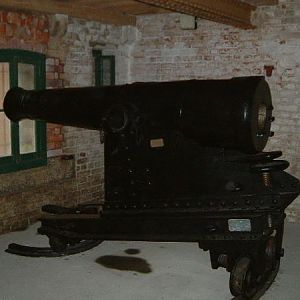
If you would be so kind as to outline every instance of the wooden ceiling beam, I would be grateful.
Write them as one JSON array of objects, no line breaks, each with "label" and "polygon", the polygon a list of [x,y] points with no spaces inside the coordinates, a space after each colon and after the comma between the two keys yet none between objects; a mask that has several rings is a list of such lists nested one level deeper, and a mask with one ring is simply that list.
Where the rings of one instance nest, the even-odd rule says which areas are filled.
[{"label": "wooden ceiling beam", "polygon": [[158,7],[146,4],[132,0],[117,0],[113,1],[109,0],[110,1],[104,0],[73,0],[74,4],[79,5],[93,5],[95,9],[116,9],[117,11],[126,13],[130,15],[140,15],[149,14],[164,13],[168,13],[169,11]]},{"label": "wooden ceiling beam", "polygon": [[0,0],[0,7],[6,9],[12,10],[33,11],[42,13],[57,14],[63,14],[83,19],[97,21],[110,24],[121,25],[136,25],[136,17],[122,12],[116,9],[112,9],[112,7],[104,9],[96,9],[97,5],[95,3],[80,3],[76,0],[72,1],[42,0]]},{"label": "wooden ceiling beam", "polygon": [[253,5],[258,6],[271,6],[278,5],[279,1],[277,0],[245,0],[245,2],[247,2]]},{"label": "wooden ceiling beam", "polygon": [[136,1],[144,3],[177,12],[195,16],[206,19],[226,24],[245,29],[251,29],[255,28],[251,23],[251,15],[252,11],[256,9],[256,7],[247,3],[242,2],[238,0],[216,0],[212,1],[208,0],[134,0]]}]

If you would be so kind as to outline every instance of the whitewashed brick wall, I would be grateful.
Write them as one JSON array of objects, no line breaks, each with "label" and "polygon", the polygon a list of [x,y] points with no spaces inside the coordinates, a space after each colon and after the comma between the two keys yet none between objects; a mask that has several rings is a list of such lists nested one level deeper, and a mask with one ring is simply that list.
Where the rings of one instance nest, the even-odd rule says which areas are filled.
[{"label": "whitewashed brick wall", "polygon": [[[233,27],[198,19],[198,29],[189,31],[180,30],[179,14],[144,16],[138,18],[137,28],[129,27],[118,27],[70,18],[58,26],[53,26],[49,47],[49,53],[65,62],[65,86],[88,86],[94,84],[94,64],[91,49],[102,49],[104,54],[116,56],[116,84],[138,81],[164,81],[189,79],[230,78],[236,76],[265,75],[264,65],[274,65],[273,76],[268,79],[271,89],[275,108],[274,113],[276,120],[272,127],[276,135],[270,139],[267,150],[282,150],[285,158],[292,164],[288,171],[300,178],[300,81],[300,4],[295,1],[280,0],[277,6],[261,7],[253,14],[253,22],[257,25],[257,29],[245,31]],[[99,142],[99,133],[94,131],[65,127],[64,132],[65,140],[63,149],[65,153],[75,153],[76,161],[76,193],[78,202],[103,199],[103,178],[104,172],[103,149]],[[289,220],[300,222],[300,199],[288,209]]]},{"label": "whitewashed brick wall", "polygon": [[[104,55],[114,55],[116,60],[116,84],[127,83],[130,66],[130,52],[132,45],[136,38],[136,30],[131,27],[118,27],[109,25],[105,25],[97,22],[86,21],[72,18],[69,18],[62,23],[61,19],[59,24],[65,26],[65,30],[53,30],[50,53],[61,57],[65,63],[65,87],[77,87],[92,86],[95,84],[94,59],[92,53],[92,49],[101,49]],[[63,130],[64,137],[63,152],[69,154],[75,154],[76,182],[76,190],[74,203],[91,202],[98,201],[104,198],[104,152],[103,145],[100,144],[100,138],[99,131],[81,129],[73,127],[64,127]],[[53,23],[58,20],[52,20]]]},{"label": "whitewashed brick wall", "polygon": [[[139,17],[138,22],[138,32],[136,44],[132,51],[131,67],[129,81],[161,81],[191,79],[220,78],[230,78],[236,76],[264,75],[264,65],[271,65],[275,68],[272,77],[268,78],[272,93],[276,120],[272,127],[276,134],[270,140],[266,150],[283,150],[284,158],[290,160],[291,166],[287,171],[300,178],[300,3],[296,1],[288,1],[280,0],[278,6],[266,7],[261,7],[253,14],[253,21],[258,27],[254,30],[240,30],[232,27],[198,19],[198,29],[189,31],[180,30],[179,14],[147,16]],[[289,220],[300,222],[300,198],[289,207],[288,214]]]}]

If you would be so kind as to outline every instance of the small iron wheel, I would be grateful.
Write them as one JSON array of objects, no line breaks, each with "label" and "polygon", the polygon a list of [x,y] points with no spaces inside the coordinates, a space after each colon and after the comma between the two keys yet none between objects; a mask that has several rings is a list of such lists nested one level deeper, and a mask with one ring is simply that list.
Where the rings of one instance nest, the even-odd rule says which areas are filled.
[{"label": "small iron wheel", "polygon": [[66,240],[60,237],[56,236],[49,236],[49,244],[52,250],[58,253],[62,253],[65,252],[66,249],[68,244]]},{"label": "small iron wheel", "polygon": [[230,276],[230,280],[229,284],[232,295],[237,296],[242,296],[247,299],[251,297],[255,292],[255,287],[253,283],[254,282],[253,277],[253,275],[251,269],[251,262],[250,258],[246,257],[240,257],[236,262],[231,272]]},{"label": "small iron wheel", "polygon": [[266,271],[273,271],[276,267],[277,260],[276,253],[276,238],[274,237],[270,237],[266,242],[265,255],[266,267]]}]

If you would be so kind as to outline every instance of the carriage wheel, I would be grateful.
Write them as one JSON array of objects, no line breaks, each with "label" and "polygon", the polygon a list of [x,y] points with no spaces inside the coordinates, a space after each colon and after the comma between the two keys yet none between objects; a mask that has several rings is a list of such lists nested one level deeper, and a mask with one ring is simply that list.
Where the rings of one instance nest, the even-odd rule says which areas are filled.
[{"label": "carriage wheel", "polygon": [[266,242],[265,254],[266,268],[266,272],[271,271],[273,271],[276,267],[277,259],[276,254],[276,238],[274,237],[270,237]]},{"label": "carriage wheel", "polygon": [[242,296],[247,299],[248,298],[255,293],[255,289],[254,278],[251,268],[251,262],[250,258],[246,257],[241,257],[241,258],[237,260],[231,272],[230,277],[230,283],[229,281],[230,289],[232,295],[237,296]]}]

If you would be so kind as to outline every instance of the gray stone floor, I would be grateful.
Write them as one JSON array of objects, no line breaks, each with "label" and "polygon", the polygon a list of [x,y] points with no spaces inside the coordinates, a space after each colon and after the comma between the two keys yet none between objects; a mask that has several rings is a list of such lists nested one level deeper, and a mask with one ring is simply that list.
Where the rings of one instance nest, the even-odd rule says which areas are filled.
[{"label": "gray stone floor", "polygon": [[[48,244],[46,239],[35,234],[37,224],[25,231],[7,234],[0,237],[0,300],[19,300],[90,299],[113,300],[118,299],[141,300],[156,299],[185,300],[189,299],[206,300],[226,300],[231,298],[228,288],[228,282],[229,274],[223,269],[211,270],[208,253],[198,249],[197,244],[179,243],[110,242],[105,242],[96,248],[82,254],[61,258],[32,258],[20,257],[5,253],[6,246],[12,242],[39,246]],[[282,262],[282,266],[275,282],[271,288],[262,299],[267,300],[300,300],[300,261],[298,257],[300,248],[300,225],[292,224],[287,224],[285,235],[285,245],[286,255]],[[119,268],[125,270],[118,270],[113,267]]]}]

